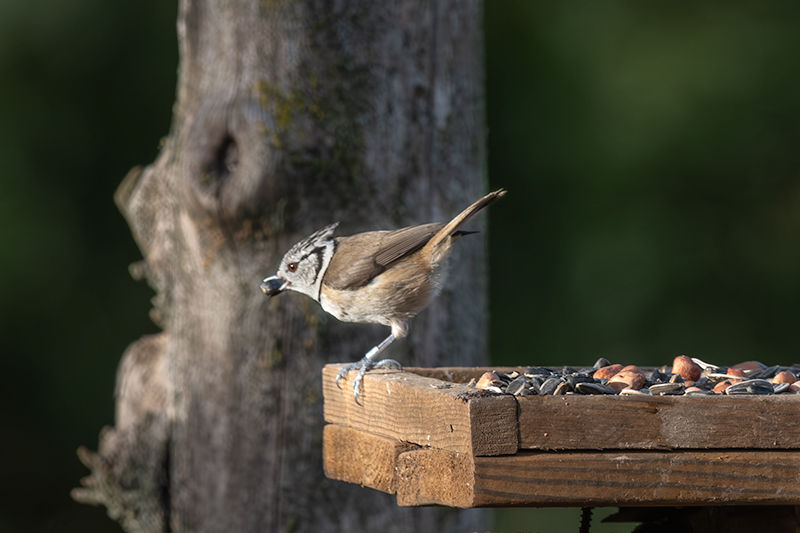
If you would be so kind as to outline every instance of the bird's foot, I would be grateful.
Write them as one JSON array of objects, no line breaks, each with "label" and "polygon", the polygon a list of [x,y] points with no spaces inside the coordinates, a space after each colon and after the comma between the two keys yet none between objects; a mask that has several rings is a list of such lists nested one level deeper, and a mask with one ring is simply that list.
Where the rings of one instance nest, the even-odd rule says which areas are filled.
[{"label": "bird's foot", "polygon": [[354,398],[357,404],[361,405],[359,400],[362,396],[362,381],[366,372],[372,369],[385,369],[389,368],[393,369],[402,370],[402,366],[397,361],[390,359],[386,359],[374,362],[368,356],[355,363],[349,364],[342,368],[335,378],[338,387],[341,389],[340,380],[345,379],[348,373],[353,370],[359,370],[353,384]]}]

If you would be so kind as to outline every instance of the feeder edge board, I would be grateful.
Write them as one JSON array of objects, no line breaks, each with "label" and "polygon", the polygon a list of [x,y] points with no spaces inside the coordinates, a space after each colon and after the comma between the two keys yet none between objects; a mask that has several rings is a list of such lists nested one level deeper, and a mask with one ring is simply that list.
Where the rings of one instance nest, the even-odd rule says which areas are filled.
[{"label": "feeder edge board", "polygon": [[323,372],[324,416],[326,422],[349,427],[391,439],[475,456],[513,454],[519,448],[519,431],[517,417],[517,403],[513,396],[493,394],[464,385],[451,383],[406,372],[391,370],[377,370],[367,373],[363,380],[363,395],[358,404],[354,400],[351,381],[342,380],[340,389],[334,380],[342,365],[326,365]]},{"label": "feeder edge board", "polygon": [[662,449],[800,449],[800,395],[686,397],[682,396],[594,396],[570,395],[566,396],[529,396],[519,398],[520,449]]},{"label": "feeder edge board", "polygon": [[689,450],[669,452],[620,450],[616,451],[520,452],[516,455],[472,458],[456,452],[416,446],[346,427],[327,425],[324,432],[324,460],[326,476],[396,494],[400,506],[442,505],[457,507],[561,506],[682,506],[735,505],[800,505],[800,450]]}]

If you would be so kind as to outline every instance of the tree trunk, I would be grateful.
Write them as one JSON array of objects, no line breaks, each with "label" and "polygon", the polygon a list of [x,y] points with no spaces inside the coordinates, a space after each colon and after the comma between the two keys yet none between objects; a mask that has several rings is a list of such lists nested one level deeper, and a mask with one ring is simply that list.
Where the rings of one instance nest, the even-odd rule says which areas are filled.
[{"label": "tree trunk", "polygon": [[[178,25],[181,65],[172,129],[156,162],[142,170],[133,169],[115,196],[145,257],[131,271],[146,278],[156,291],[152,316],[165,332],[136,341],[123,356],[118,379],[116,427],[102,432],[99,455],[81,449],[81,457],[94,472],[73,495],[81,501],[104,504],[128,531],[455,531],[483,529],[483,511],[398,508],[391,496],[324,478],[321,463],[322,410],[320,372],[326,362],[355,361],[389,332],[385,327],[339,323],[302,294],[287,294],[267,300],[259,289],[260,279],[274,272],[281,256],[297,239],[340,219],[339,235],[448,219],[484,193],[484,125],[480,2],[394,0],[390,2],[299,0],[181,0]],[[387,355],[412,365],[476,365],[484,361],[486,267],[483,234],[463,239],[456,248],[445,289],[429,308],[411,321],[409,337],[392,345]]]}]

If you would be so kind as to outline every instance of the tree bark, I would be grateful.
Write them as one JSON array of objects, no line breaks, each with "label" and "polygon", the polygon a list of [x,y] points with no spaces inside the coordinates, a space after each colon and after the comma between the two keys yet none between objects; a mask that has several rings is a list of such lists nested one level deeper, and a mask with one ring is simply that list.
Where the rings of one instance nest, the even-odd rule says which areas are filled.
[{"label": "tree bark", "polygon": [[[338,323],[305,295],[289,294],[267,300],[258,288],[261,279],[274,271],[281,256],[297,239],[340,219],[339,235],[448,219],[484,193],[483,45],[480,1],[400,0],[389,2],[298,0],[181,0],[178,27],[181,62],[172,129],[156,162],[131,172],[115,195],[145,258],[132,269],[135,276],[145,277],[156,291],[152,316],[165,332],[135,342],[123,357],[118,378],[116,427],[102,432],[99,454],[80,450],[93,475],[73,495],[81,501],[104,504],[128,531],[465,531],[485,528],[483,511],[398,508],[389,495],[326,479],[321,468],[322,410],[320,372],[326,362],[355,361],[388,333],[385,327]],[[388,355],[410,365],[475,365],[483,362],[486,343],[486,265],[483,233],[460,241],[451,262],[450,276],[437,300],[410,323],[410,337],[391,346]]]}]

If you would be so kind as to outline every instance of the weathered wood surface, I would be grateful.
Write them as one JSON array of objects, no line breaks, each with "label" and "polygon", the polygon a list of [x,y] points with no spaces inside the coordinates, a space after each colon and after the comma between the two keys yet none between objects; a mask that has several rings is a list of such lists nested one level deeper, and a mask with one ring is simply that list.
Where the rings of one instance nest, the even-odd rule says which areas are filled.
[{"label": "weathered wood surface", "polygon": [[702,449],[725,448],[752,449],[800,449],[800,395],[687,397],[683,396],[531,396],[519,398],[520,449]]},{"label": "weathered wood surface", "polygon": [[473,458],[467,454],[426,447],[422,447],[342,426],[330,424],[325,426],[323,462],[326,475],[331,478],[358,484],[395,495],[399,506],[443,505],[464,508],[473,507]]},{"label": "weathered wood surface", "polygon": [[326,422],[359,429],[374,434],[411,443],[472,455],[495,455],[515,453],[518,447],[517,406],[513,396],[489,394],[474,388],[419,376],[408,372],[375,370],[366,374],[363,383],[363,397],[360,404],[354,402],[351,382],[342,380],[340,389],[334,380],[342,365],[326,365],[323,371],[324,416]]},{"label": "weathered wood surface", "polygon": [[[455,452],[425,447],[409,448],[408,444],[343,426],[330,425],[325,428],[325,469],[328,476],[395,494],[400,506],[441,505],[460,507],[509,506],[667,506],[722,505],[800,505],[800,450],[689,450],[670,452],[632,450],[595,452],[586,451],[552,452],[522,451],[512,456],[471,457]],[[394,462],[388,460],[394,454]]]},{"label": "weathered wood surface", "polygon": [[513,456],[475,459],[475,504],[481,506],[496,505],[599,506],[634,506],[641,505],[660,506],[748,504],[773,505],[777,504],[800,505],[800,450],[722,450],[661,452],[624,450],[599,452],[580,451],[568,452],[545,452],[523,451]]},{"label": "weathered wood surface", "polygon": [[[117,428],[103,432],[99,454],[81,454],[94,472],[75,496],[86,503],[103,504],[131,531],[318,531],[450,531],[462,527],[482,530],[480,514],[424,509],[398,509],[387,496],[328,481],[322,474],[319,441],[323,426],[320,371],[325,362],[356,360],[387,334],[386,328],[335,322],[307,297],[291,293],[267,300],[257,286],[291,245],[322,226],[341,220],[340,235],[447,220],[485,193],[481,2],[400,0],[389,2],[329,1],[180,0],[178,21],[179,75],[172,127],[155,162],[130,172],[114,196],[144,257],[133,270],[156,290],[152,317],[164,331],[158,338],[135,343],[121,366]],[[477,363],[485,356],[486,306],[485,231],[459,242],[442,295],[411,323],[409,337],[393,345],[390,356],[418,365]],[[470,222],[470,229],[483,230],[486,216]]]},{"label": "weathered wood surface", "polygon": [[[328,365],[323,374],[326,421],[414,443],[481,456],[514,453],[517,449],[563,450],[574,449],[800,449],[800,395],[687,397],[683,396],[587,396],[580,395],[516,397],[484,393],[460,383],[479,376],[488,369],[483,367],[407,368],[403,371],[369,372],[364,380],[367,394],[362,406],[356,405],[347,387],[337,388],[332,380],[341,365]],[[469,399],[466,405],[452,402],[454,398]],[[516,369],[494,368],[506,372]]]}]

